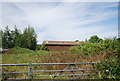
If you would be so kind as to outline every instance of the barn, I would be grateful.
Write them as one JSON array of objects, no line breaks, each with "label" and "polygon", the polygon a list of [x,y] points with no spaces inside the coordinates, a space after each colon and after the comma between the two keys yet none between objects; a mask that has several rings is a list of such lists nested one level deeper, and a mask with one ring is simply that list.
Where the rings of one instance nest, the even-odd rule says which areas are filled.
[{"label": "barn", "polygon": [[68,50],[71,46],[75,46],[80,44],[80,42],[70,41],[43,41],[43,43],[47,48],[49,51],[64,51]]}]

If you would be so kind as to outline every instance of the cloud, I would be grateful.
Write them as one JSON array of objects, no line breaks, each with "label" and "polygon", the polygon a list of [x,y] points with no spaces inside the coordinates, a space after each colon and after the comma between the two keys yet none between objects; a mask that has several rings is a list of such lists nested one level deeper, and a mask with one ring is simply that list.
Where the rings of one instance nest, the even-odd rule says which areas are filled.
[{"label": "cloud", "polygon": [[3,2],[62,2],[60,1],[65,2],[118,2],[120,0],[0,0]]},{"label": "cloud", "polygon": [[[117,8],[116,4],[118,3],[109,3],[105,2],[101,3],[95,2],[86,3],[80,2],[79,3],[73,2],[41,2],[37,3],[35,2],[21,3],[15,2],[17,3],[3,3],[3,25],[5,28],[5,25],[9,25],[11,29],[13,29],[13,25],[17,25],[22,31],[26,26],[30,25],[34,27],[37,33],[38,37],[38,43],[40,43],[44,40],[72,40],[72,41],[77,39],[82,40],[84,40],[89,37],[95,34],[96,34],[103,38],[106,37],[112,37],[117,36],[117,24],[115,23],[108,23],[111,21],[117,21]],[[114,7],[115,7],[115,9],[111,9]],[[111,19],[114,18],[114,20]]]}]

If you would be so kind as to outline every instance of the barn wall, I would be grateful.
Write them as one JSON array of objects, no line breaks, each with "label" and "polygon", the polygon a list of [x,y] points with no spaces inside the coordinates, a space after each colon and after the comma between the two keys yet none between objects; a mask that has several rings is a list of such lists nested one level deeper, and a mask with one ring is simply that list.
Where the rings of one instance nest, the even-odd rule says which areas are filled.
[{"label": "barn wall", "polygon": [[68,49],[72,46],[47,46],[48,50],[51,51],[63,51],[70,50]]}]

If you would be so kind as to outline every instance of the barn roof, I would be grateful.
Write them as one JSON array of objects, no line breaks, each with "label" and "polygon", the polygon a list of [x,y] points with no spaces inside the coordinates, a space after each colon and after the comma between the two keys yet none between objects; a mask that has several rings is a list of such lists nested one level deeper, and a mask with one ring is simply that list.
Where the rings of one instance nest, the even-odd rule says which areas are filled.
[{"label": "barn roof", "polygon": [[81,42],[69,41],[43,41],[43,44],[48,45],[79,45],[80,43]]}]

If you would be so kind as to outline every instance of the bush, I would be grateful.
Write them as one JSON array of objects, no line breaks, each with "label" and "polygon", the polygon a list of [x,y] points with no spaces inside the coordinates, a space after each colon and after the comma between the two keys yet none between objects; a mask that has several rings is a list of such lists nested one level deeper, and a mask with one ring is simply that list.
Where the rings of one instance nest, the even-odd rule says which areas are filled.
[{"label": "bush", "polygon": [[40,50],[48,51],[47,47],[43,44],[41,45],[40,46]]},{"label": "bush", "polygon": [[108,57],[110,58],[105,59],[98,64],[94,66],[100,71],[99,79],[100,77],[104,79],[109,79],[107,78],[112,79],[120,79],[120,69],[119,65],[118,60],[116,57],[112,58],[113,57]]},{"label": "bush", "polygon": [[99,64],[95,65],[95,67],[99,70],[100,74],[99,78],[102,77],[100,78],[107,79],[105,78],[114,79],[120,79],[120,69],[119,65],[120,61],[119,57],[120,55],[120,41],[116,40],[117,39],[112,40],[112,41],[107,39],[106,41],[111,41],[108,48],[110,49],[108,50],[115,50],[116,52],[115,51],[116,54],[115,55],[113,54],[100,62]]},{"label": "bush", "polygon": [[98,78],[107,79],[120,79],[120,69],[119,65],[120,61],[119,56],[120,58],[120,40],[118,40],[114,37],[115,38],[111,39],[108,38],[102,41],[98,42],[93,42],[95,43],[91,42],[86,42],[82,44],[78,45],[80,46],[71,47],[70,50],[71,51],[82,53],[86,55],[90,55],[95,54],[93,55],[100,54],[104,54],[104,51],[106,51],[106,55],[107,55],[100,63],[94,66],[95,67],[99,70],[100,73]]},{"label": "bush", "polygon": [[114,52],[118,51],[116,50],[118,45],[117,39],[115,38],[111,39],[106,39],[102,41],[97,43],[85,42],[81,44],[78,46],[74,46],[70,48],[70,51],[82,53],[86,55],[92,55],[93,53],[98,54],[100,54],[104,52],[104,51],[108,51],[112,52],[110,51]]},{"label": "bush", "polygon": [[87,42],[85,43],[78,45],[80,46],[71,47],[70,50],[71,51],[82,53],[86,55],[92,55],[94,53],[100,53],[100,51],[104,50],[103,44],[99,43],[91,43]]}]

